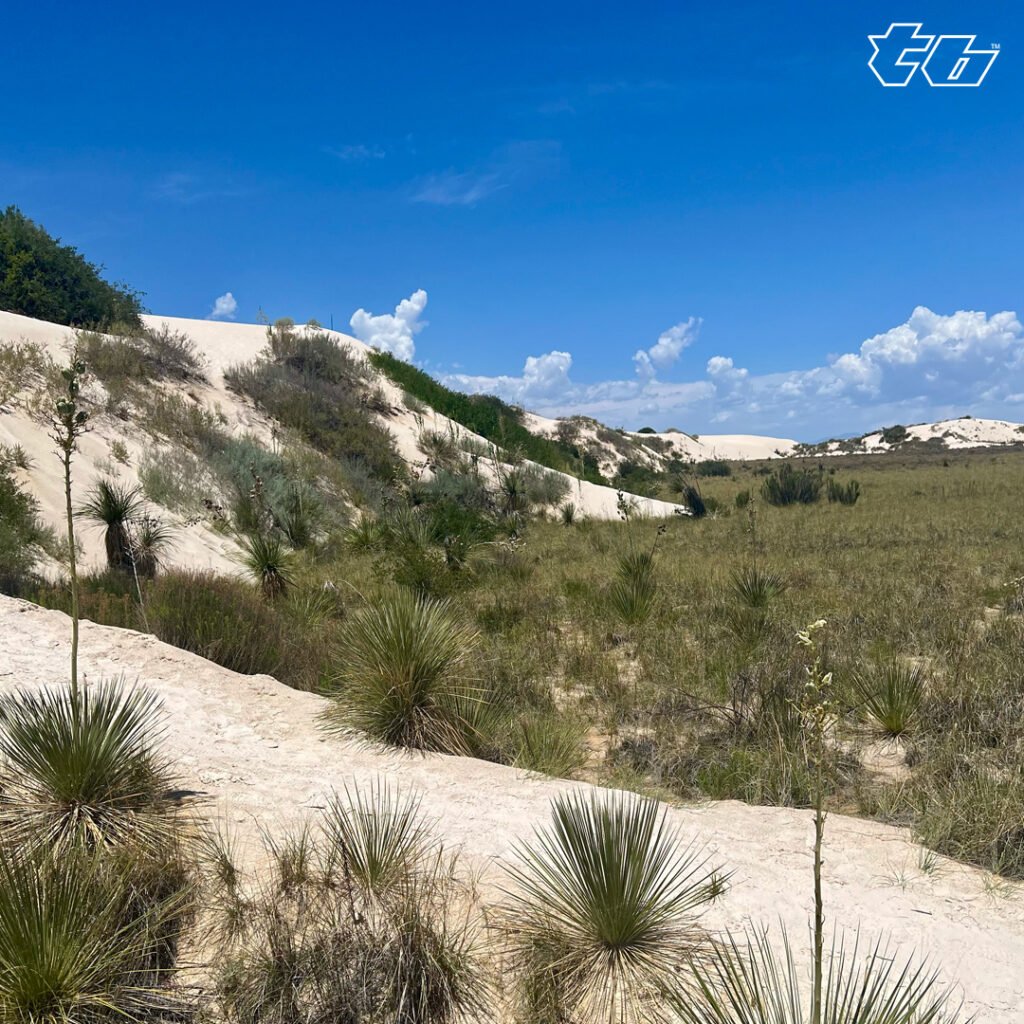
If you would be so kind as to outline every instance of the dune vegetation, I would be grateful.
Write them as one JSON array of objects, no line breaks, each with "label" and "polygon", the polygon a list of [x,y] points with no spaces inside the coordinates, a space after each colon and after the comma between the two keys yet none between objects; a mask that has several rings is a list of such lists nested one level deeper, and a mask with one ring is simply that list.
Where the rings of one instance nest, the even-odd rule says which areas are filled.
[{"label": "dune vegetation", "polygon": [[[66,367],[40,358],[25,407],[50,429],[65,471],[67,535],[59,542],[39,523],[22,452],[4,448],[0,464],[0,588],[72,616],[70,676],[42,693],[17,690],[0,700],[0,1013],[10,1024],[207,1017],[245,1024],[377,1024],[507,1020],[546,1024],[686,1021],[692,1024],[922,1024],[958,1018],[941,980],[910,951],[858,950],[855,933],[824,933],[822,847],[828,814],[847,813],[905,826],[926,848],[1012,879],[1024,879],[1024,525],[1019,514],[1021,453],[912,453],[853,458],[638,469],[646,488],[686,502],[670,519],[645,518],[631,493],[619,492],[617,521],[589,518],[578,480],[553,472],[568,451],[541,445],[547,466],[495,445],[523,429],[513,410],[443,397],[459,423],[478,416],[482,438],[421,426],[418,464],[402,459],[387,428],[388,398],[362,363],[321,332],[278,321],[259,359],[229,370],[225,383],[274,424],[270,441],[180,391],[204,380],[203,359],[186,337],[128,326],[108,335],[82,333]],[[152,696],[124,681],[78,677],[78,619],[141,630],[240,673],[264,673],[331,699],[321,727],[383,746],[482,759],[621,791],[582,790],[553,801],[550,823],[525,840],[487,897],[411,796],[387,786],[339,794],[296,835],[267,835],[261,870],[242,865],[216,824],[182,801],[177,767],[160,756],[161,709]],[[656,801],[722,799],[810,809],[813,958],[805,979],[785,935],[710,933],[701,911],[729,892],[728,853],[683,846]],[[73,472],[83,436],[103,417],[131,420],[166,446],[130,486],[117,481],[116,466],[79,491]],[[235,573],[167,567],[176,542],[199,523],[233,541]],[[78,571],[76,535],[100,530],[106,564],[101,571]],[[25,370],[12,348],[0,360],[5,381]],[[415,392],[424,382],[388,370]]]}]

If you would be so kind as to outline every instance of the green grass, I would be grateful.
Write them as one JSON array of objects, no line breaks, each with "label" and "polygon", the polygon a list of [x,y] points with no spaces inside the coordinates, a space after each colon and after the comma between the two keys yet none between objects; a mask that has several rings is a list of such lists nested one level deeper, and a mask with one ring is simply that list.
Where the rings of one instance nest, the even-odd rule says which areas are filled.
[{"label": "green grass", "polygon": [[597,483],[604,482],[594,462],[572,445],[531,433],[522,423],[522,411],[491,395],[468,395],[449,389],[419,369],[385,352],[374,352],[369,355],[371,363],[404,390],[433,409],[507,451],[516,451],[523,457],[548,468],[572,474]]}]

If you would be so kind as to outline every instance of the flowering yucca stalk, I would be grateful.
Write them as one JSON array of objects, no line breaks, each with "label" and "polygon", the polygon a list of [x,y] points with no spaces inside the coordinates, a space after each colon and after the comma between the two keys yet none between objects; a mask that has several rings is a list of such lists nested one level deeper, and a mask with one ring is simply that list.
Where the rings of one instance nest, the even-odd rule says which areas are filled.
[{"label": "flowering yucca stalk", "polygon": [[818,619],[796,634],[797,643],[814,654],[814,661],[806,670],[807,678],[799,710],[805,733],[805,740],[808,761],[813,771],[815,840],[814,847],[814,890],[815,912],[813,929],[814,939],[813,987],[811,1013],[811,1024],[820,1024],[822,1017],[822,997],[824,942],[824,920],[821,881],[822,847],[826,816],[824,809],[824,765],[826,757],[826,737],[836,719],[835,705],[831,697],[832,673],[824,671],[817,635],[828,625],[824,619]]}]

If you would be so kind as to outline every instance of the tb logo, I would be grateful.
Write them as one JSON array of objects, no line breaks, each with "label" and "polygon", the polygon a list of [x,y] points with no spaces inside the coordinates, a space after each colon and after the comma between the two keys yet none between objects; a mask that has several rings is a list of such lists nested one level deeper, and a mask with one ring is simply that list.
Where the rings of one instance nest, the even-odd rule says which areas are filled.
[{"label": "tb logo", "polygon": [[998,47],[979,49],[974,47],[976,35],[926,35],[921,33],[922,23],[893,23],[884,35],[868,35],[874,51],[867,64],[884,87],[906,87],[919,67],[930,87],[976,87],[981,84],[1000,51]]}]

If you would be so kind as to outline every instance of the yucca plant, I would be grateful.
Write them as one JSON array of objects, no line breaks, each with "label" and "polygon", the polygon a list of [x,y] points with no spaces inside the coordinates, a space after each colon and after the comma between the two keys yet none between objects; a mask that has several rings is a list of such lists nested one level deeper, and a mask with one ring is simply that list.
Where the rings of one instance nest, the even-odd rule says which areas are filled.
[{"label": "yucca plant", "polygon": [[162,563],[163,555],[170,541],[171,531],[161,520],[149,515],[142,515],[136,523],[132,540],[132,553],[135,569],[140,577],[152,579],[156,574]]},{"label": "yucca plant", "polygon": [[420,868],[432,836],[421,816],[420,799],[404,794],[384,781],[376,781],[367,790],[346,789],[344,798],[337,795],[331,800],[323,825],[332,853],[347,876],[351,878],[360,892],[370,899],[385,899],[403,887]]},{"label": "yucca plant", "polygon": [[132,572],[134,552],[131,530],[133,523],[142,516],[144,505],[140,488],[122,485],[113,480],[101,479],[90,493],[86,501],[78,510],[76,515],[105,527],[105,544],[108,566],[113,569]]},{"label": "yucca plant", "polygon": [[925,678],[919,667],[895,658],[864,676],[857,677],[854,682],[861,709],[875,728],[891,740],[901,738],[913,728],[924,696],[926,684]]},{"label": "yucca plant", "polygon": [[822,1024],[952,1024],[957,1017],[948,990],[940,988],[935,973],[926,965],[898,959],[879,941],[863,956],[856,941],[850,950],[834,937],[822,988],[820,1015],[815,1018],[806,998],[807,980],[796,964],[788,938],[782,933],[783,955],[776,954],[766,933],[758,931],[741,940],[732,939],[715,950],[710,959],[694,969],[699,994],[674,992],[671,1000],[680,1024],[804,1024],[817,1019]]},{"label": "yucca plant", "polygon": [[9,1024],[70,1024],[150,1020],[179,1013],[185,1007],[168,985],[170,974],[159,949],[167,916],[179,912],[174,898],[157,902],[136,900],[134,874],[78,848],[54,857],[45,851],[14,855],[8,847],[0,847],[0,1018]]},{"label": "yucca plant", "polygon": [[628,626],[640,626],[647,622],[653,613],[658,593],[658,587],[655,569],[655,548],[639,549],[631,546],[619,559],[616,576],[609,591],[610,604],[618,619]]},{"label": "yucca plant", "polygon": [[263,533],[255,533],[244,538],[241,543],[242,549],[242,564],[247,571],[256,581],[265,597],[272,600],[285,596],[295,582],[294,569],[295,559],[291,552],[288,552],[280,538],[274,535]]},{"label": "yucca plant", "polygon": [[377,605],[357,613],[339,649],[340,683],[337,720],[351,725],[373,739],[391,745],[451,753],[468,753],[472,731],[473,705],[481,696],[463,678],[463,671],[478,641],[478,634],[458,614],[448,602],[415,595],[404,588],[389,595]]},{"label": "yucca plant", "polygon": [[748,565],[733,572],[730,579],[730,590],[733,597],[743,606],[753,609],[765,609],[779,596],[784,592],[786,587],[784,579],[777,573],[759,568],[755,565]]},{"label": "yucca plant", "polygon": [[123,686],[119,681],[106,681],[76,696],[65,688],[16,693],[0,701],[0,838],[18,848],[46,848],[63,851],[82,845],[91,848],[129,845],[143,849],[161,850],[175,830],[174,809],[165,796],[171,787],[167,765],[155,754],[156,722],[160,707],[157,697],[143,690]]},{"label": "yucca plant", "polygon": [[514,884],[501,915],[519,977],[523,1013],[528,1020],[597,1024],[666,1019],[665,994],[687,961],[706,959],[714,950],[714,942],[695,914],[721,891],[722,880],[694,848],[680,848],[661,804],[624,794],[601,795],[579,791],[554,798],[551,827],[537,829],[534,842],[517,848],[518,863],[507,869]]}]

